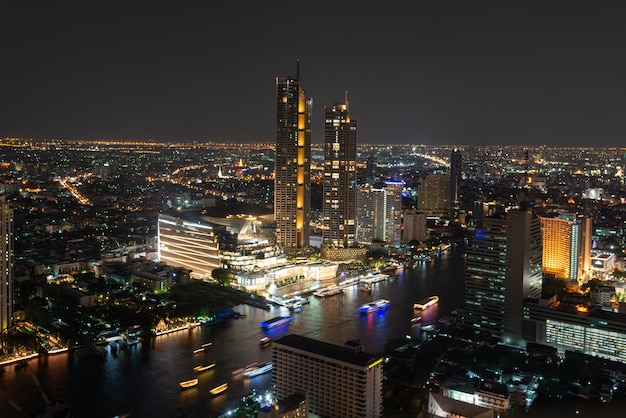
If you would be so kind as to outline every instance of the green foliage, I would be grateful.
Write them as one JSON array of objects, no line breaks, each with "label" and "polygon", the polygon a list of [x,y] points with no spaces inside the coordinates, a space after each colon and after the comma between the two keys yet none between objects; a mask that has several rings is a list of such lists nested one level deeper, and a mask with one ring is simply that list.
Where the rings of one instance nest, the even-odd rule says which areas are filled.
[{"label": "green foliage", "polygon": [[228,270],[223,268],[217,268],[213,270],[211,274],[213,279],[218,283],[223,286],[228,286],[230,283],[230,274]]}]

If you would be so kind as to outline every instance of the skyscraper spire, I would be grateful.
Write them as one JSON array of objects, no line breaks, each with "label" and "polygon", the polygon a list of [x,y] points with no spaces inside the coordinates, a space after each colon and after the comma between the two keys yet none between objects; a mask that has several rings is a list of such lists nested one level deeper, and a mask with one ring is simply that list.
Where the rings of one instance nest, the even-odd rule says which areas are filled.
[{"label": "skyscraper spire", "polygon": [[296,73],[296,79],[299,83],[300,81],[300,71],[299,58],[297,58],[296,61],[296,68],[297,66]]}]

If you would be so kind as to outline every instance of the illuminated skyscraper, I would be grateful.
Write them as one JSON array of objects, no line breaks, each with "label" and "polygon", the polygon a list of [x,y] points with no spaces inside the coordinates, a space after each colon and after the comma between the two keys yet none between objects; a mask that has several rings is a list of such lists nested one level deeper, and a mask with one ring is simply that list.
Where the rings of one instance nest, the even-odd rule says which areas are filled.
[{"label": "illuminated skyscraper", "polygon": [[323,196],[323,239],[341,247],[347,248],[353,245],[355,240],[356,180],[356,137],[357,127],[356,120],[352,120],[349,115],[347,94],[346,92],[345,104],[336,103],[330,108],[325,108],[325,150]]},{"label": "illuminated skyscraper", "polygon": [[296,78],[289,77],[276,79],[277,102],[275,176],[274,201],[274,212],[276,223],[277,242],[285,248],[306,248],[309,244],[310,210],[310,198],[311,127],[312,99],[306,98],[301,81],[298,61]]},{"label": "illuminated skyscraper", "polygon": [[572,213],[566,213],[553,218],[545,217],[541,218],[543,241],[543,271],[563,279],[584,281],[585,272],[590,270],[591,244],[591,218],[579,217]]},{"label": "illuminated skyscraper", "polygon": [[5,200],[5,196],[0,196],[0,238],[2,242],[0,245],[0,332],[4,332],[12,326],[13,310],[13,216],[13,212],[9,205]]},{"label": "illuminated skyscraper", "polygon": [[460,204],[460,195],[459,190],[462,173],[462,156],[459,150],[456,147],[452,152],[450,158],[450,183],[449,190],[450,194],[449,201],[449,215],[451,220],[457,219],[458,211]]},{"label": "illuminated skyscraper", "polygon": [[465,273],[465,304],[461,312],[461,319],[465,327],[514,341],[522,336],[523,299],[528,298],[537,298],[541,297],[542,271],[542,247],[540,223],[538,218],[534,218],[529,210],[512,210],[507,213],[483,219],[483,228],[477,229],[467,250]]}]

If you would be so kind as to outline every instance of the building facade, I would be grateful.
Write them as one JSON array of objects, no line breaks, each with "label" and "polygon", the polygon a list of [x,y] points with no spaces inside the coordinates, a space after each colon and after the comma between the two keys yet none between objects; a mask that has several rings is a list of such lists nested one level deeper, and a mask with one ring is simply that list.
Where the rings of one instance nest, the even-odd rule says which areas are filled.
[{"label": "building facade", "polygon": [[476,230],[467,251],[465,274],[465,306],[460,310],[462,323],[467,328],[487,333],[510,342],[517,342],[522,336],[523,299],[528,298],[537,298],[541,297],[542,273],[542,245],[539,219],[533,217],[530,211],[520,210],[512,210],[507,213],[483,219],[483,228]]},{"label": "building facade", "polygon": [[351,119],[349,114],[347,93],[344,104],[336,103],[331,107],[325,109],[324,177],[323,190],[323,240],[335,246],[347,248],[354,245],[356,224],[355,218],[356,202],[356,143],[357,127],[356,120]]},{"label": "building facade", "polygon": [[382,396],[383,358],[360,351],[360,343],[343,347],[297,335],[291,334],[276,340],[273,344],[273,359],[274,367],[272,379],[278,398],[285,397],[297,392],[306,395],[310,412],[318,416],[351,418],[353,417],[374,418],[382,416]]},{"label": "building facade", "polygon": [[274,208],[277,241],[283,248],[305,248],[309,246],[310,210],[311,189],[310,185],[311,143],[311,127],[312,99],[306,97],[302,85],[298,63],[296,77],[276,78],[276,146],[275,169]]},{"label": "building facade", "polygon": [[191,270],[191,276],[199,278],[210,278],[213,269],[221,267],[218,241],[212,226],[199,222],[192,222],[164,214],[159,214],[158,225],[158,259],[168,265]]},{"label": "building facade", "polygon": [[426,240],[428,234],[427,225],[427,215],[413,210],[407,210],[404,214],[403,224],[402,241],[403,244],[407,244],[412,241],[417,241],[422,242]]},{"label": "building facade", "polygon": [[369,185],[359,186],[357,189],[357,208],[356,212],[357,224],[356,233],[358,243],[371,243],[376,240],[391,243],[395,245],[399,245],[401,241],[402,229],[402,191],[404,183],[389,181],[381,188],[376,188]]},{"label": "building facade", "polygon": [[450,176],[443,174],[429,174],[420,181],[418,192],[418,210],[429,215],[448,216],[450,209]]},{"label": "building facade", "polygon": [[2,241],[0,245],[0,333],[5,332],[12,326],[13,310],[13,291],[14,281],[13,258],[13,211],[10,206],[6,201],[4,196],[0,196],[0,238]]},{"label": "building facade", "polygon": [[573,280],[584,282],[589,273],[591,265],[591,218],[580,218],[571,212],[554,217],[541,217],[543,249],[543,272],[562,279]]}]

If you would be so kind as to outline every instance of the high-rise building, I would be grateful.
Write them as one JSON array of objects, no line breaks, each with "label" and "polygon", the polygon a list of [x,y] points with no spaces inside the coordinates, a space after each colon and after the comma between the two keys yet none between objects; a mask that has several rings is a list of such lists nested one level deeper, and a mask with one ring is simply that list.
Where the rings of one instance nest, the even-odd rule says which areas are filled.
[{"label": "high-rise building", "polygon": [[359,186],[357,189],[357,202],[356,219],[357,225],[356,232],[357,242],[368,243],[378,240],[391,243],[395,245],[399,245],[401,241],[402,225],[402,196],[403,182],[387,181],[384,187],[380,188],[375,188],[369,185]]},{"label": "high-rise building", "polygon": [[325,127],[323,205],[323,239],[337,246],[347,248],[352,246],[355,240],[356,180],[356,141],[357,127],[356,120],[351,119],[349,114],[347,92],[344,104],[336,104],[329,108],[325,108]]},{"label": "high-rise building", "polygon": [[543,272],[563,279],[584,281],[585,275],[590,269],[591,245],[591,219],[584,217],[578,217],[571,212],[554,217],[540,217],[541,221],[543,240]]},{"label": "high-rise building", "polygon": [[309,411],[317,416],[350,418],[354,417],[373,418],[380,417],[382,413],[382,380],[383,358],[362,352],[359,342],[353,341],[343,347],[297,335],[291,334],[276,340],[273,344],[273,359],[274,367],[272,379],[276,394],[280,398],[296,393],[305,394],[309,407]]},{"label": "high-rise building", "polygon": [[277,240],[278,244],[285,248],[305,248],[309,246],[310,210],[311,199],[310,180],[311,148],[311,128],[312,98],[306,98],[301,81],[298,61],[296,77],[276,78],[277,103],[274,208]]},{"label": "high-rise building", "polygon": [[2,241],[0,245],[0,333],[5,332],[12,326],[13,310],[13,282],[14,278],[13,269],[13,211],[10,206],[6,201],[4,196],[0,196],[0,238]]},{"label": "high-rise building", "polygon": [[418,241],[422,242],[426,240],[427,236],[427,215],[413,210],[407,210],[404,214],[403,224],[402,241],[403,244],[407,244],[412,241]]},{"label": "high-rise building", "polygon": [[212,226],[203,222],[192,222],[164,214],[159,214],[158,223],[158,236],[159,242],[158,246],[159,260],[171,266],[183,268],[191,270],[191,275],[200,278],[211,277],[212,270],[221,266],[218,241]]},{"label": "high-rise building", "polygon": [[420,180],[418,192],[418,211],[432,215],[443,216],[448,215],[450,207],[449,199],[450,197],[450,176],[443,174],[430,174]]},{"label": "high-rise building", "polygon": [[465,303],[460,318],[465,327],[484,332],[511,341],[518,341],[522,334],[523,302],[524,298],[537,298],[541,297],[542,271],[542,247],[540,223],[538,218],[533,217],[531,211],[521,210],[511,210],[507,213],[483,219],[483,228],[476,229],[467,251],[465,273]]},{"label": "high-rise building", "polygon": [[460,202],[460,191],[459,191],[462,175],[462,156],[459,150],[456,147],[452,152],[450,158],[450,184],[449,189],[450,193],[449,202],[449,216],[451,220],[457,219]]}]

